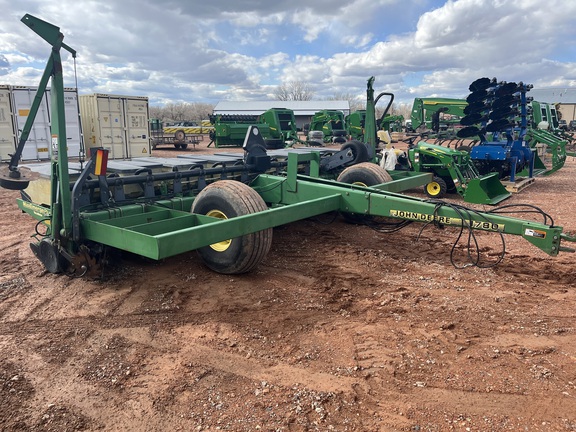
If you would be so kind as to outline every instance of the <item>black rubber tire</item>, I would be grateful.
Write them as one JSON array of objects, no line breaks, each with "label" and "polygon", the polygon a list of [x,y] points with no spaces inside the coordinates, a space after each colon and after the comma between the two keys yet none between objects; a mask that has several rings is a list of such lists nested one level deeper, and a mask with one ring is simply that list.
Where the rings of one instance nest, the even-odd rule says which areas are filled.
[{"label": "black rubber tire", "polygon": [[446,195],[447,190],[447,186],[445,180],[440,177],[434,175],[432,182],[428,183],[429,184],[424,185],[424,191],[427,196],[431,198],[441,198]]},{"label": "black rubber tire", "polygon": [[184,141],[186,137],[186,135],[184,131],[182,130],[177,130],[174,135],[175,139],[178,141]]},{"label": "black rubber tire", "polygon": [[[349,167],[343,170],[340,174],[337,179],[338,182],[346,183],[361,186],[372,186],[385,183],[393,180],[389,173],[378,165],[370,162],[364,162]],[[359,224],[364,224],[369,216],[363,214],[347,213],[342,213],[345,220],[350,223]]]},{"label": "black rubber tire", "polygon": [[459,151],[465,151],[469,153],[471,152],[472,147],[467,145],[461,145],[455,148],[455,149]]},{"label": "black rubber tire", "polygon": [[282,139],[269,139],[265,140],[265,145],[266,149],[280,149],[285,147],[284,143]]},{"label": "black rubber tire", "polygon": [[457,193],[457,189],[456,186],[451,178],[447,176],[442,177],[446,185],[448,194]]},{"label": "black rubber tire", "polygon": [[[272,240],[272,227],[264,230],[200,248],[196,251],[207,267],[219,273],[226,274],[239,274],[251,271],[265,258],[271,246]],[[210,214],[214,216],[228,219],[267,210],[266,204],[255,190],[240,182],[231,180],[221,180],[209,185],[200,192],[194,201],[191,212],[206,215]]]},{"label": "black rubber tire", "polygon": [[184,143],[186,144],[180,144],[180,148],[184,150],[187,149],[188,145],[189,144]]},{"label": "black rubber tire", "polygon": [[341,146],[341,150],[345,150],[350,149],[355,157],[348,165],[353,165],[365,162],[367,162],[369,158],[368,153],[368,149],[365,144],[357,140],[352,140],[345,143]]},{"label": "black rubber tire", "polygon": [[370,162],[364,162],[345,168],[340,174],[336,180],[339,182],[364,186],[372,186],[385,183],[392,181],[392,179],[389,173],[378,165]]}]

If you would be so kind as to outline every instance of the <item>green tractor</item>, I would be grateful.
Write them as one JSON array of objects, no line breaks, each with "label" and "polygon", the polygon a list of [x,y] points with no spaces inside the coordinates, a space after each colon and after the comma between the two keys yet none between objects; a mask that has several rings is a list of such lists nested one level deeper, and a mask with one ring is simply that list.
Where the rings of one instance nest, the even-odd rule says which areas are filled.
[{"label": "green tractor", "polygon": [[309,132],[316,131],[322,131],[324,143],[346,143],[348,132],[347,134],[345,119],[343,113],[338,110],[323,110],[315,113],[310,123]]},{"label": "green tractor", "polygon": [[349,114],[345,118],[346,129],[351,140],[364,140],[364,133],[366,114],[366,110],[358,110]]},{"label": "green tractor", "polygon": [[512,195],[500,181],[497,173],[491,173],[484,175],[480,175],[468,152],[464,150],[456,150],[422,141],[414,145],[410,145],[407,152],[397,157],[396,170],[412,170],[416,172],[428,172],[433,173],[433,180],[424,186],[424,191],[429,198],[441,198],[447,193],[458,193],[465,201],[470,203],[495,205]]},{"label": "green tractor", "polygon": [[403,115],[387,115],[381,119],[380,124],[380,129],[385,131],[392,132],[402,132],[404,125],[405,120]]},{"label": "green tractor", "polygon": [[[404,152],[391,148],[384,150],[379,162],[391,175],[403,171],[425,172],[433,174],[432,181],[424,185],[424,192],[431,198],[441,198],[447,193],[458,193],[466,202],[495,205],[512,195],[500,181],[497,173],[491,173],[484,175],[480,175],[468,151],[454,149],[421,141],[414,145],[415,136],[409,143],[408,151]],[[364,123],[364,139],[375,152],[378,143],[377,126],[382,124],[382,120],[386,118],[395,97],[392,93],[381,93],[375,99],[370,81],[367,102],[367,110]],[[389,99],[386,107],[380,119],[376,121],[370,121],[375,115],[375,107],[378,100],[385,96]]]}]

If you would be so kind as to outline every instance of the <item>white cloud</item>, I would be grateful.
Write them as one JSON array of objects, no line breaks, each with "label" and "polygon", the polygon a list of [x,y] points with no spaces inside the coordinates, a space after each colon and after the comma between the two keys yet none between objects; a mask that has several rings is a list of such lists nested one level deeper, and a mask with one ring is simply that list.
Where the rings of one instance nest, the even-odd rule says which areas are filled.
[{"label": "white cloud", "polygon": [[348,46],[355,48],[364,48],[373,40],[374,36],[372,33],[367,33],[362,35],[358,35],[350,34],[342,36],[341,41],[343,45]]},{"label": "white cloud", "polygon": [[[258,0],[218,0],[202,3],[185,0],[73,0],[50,3],[39,0],[0,0],[0,71],[3,81],[17,85],[36,85],[50,51],[49,45],[19,21],[26,12],[61,27],[66,42],[78,51],[78,73],[81,93],[97,92],[148,95],[157,103],[168,101],[217,101],[223,98],[259,99],[269,97],[278,83],[296,80],[308,82],[320,98],[339,93],[364,94],[367,77],[375,74],[377,89],[396,91],[398,100],[433,95],[459,97],[467,93],[468,83],[481,76],[495,76],[503,80],[531,82],[536,86],[576,86],[576,32],[572,23],[576,10],[576,2],[523,0],[421,0],[409,2],[394,0],[295,0],[289,3]],[[67,85],[74,84],[74,71],[69,55],[64,55],[64,68]]]},{"label": "white cloud", "polygon": [[225,10],[220,17],[227,21],[228,21],[233,25],[240,27],[252,27],[282,24],[286,19],[287,13],[273,13],[269,15],[261,15],[260,11],[242,12],[236,12],[232,13]]}]

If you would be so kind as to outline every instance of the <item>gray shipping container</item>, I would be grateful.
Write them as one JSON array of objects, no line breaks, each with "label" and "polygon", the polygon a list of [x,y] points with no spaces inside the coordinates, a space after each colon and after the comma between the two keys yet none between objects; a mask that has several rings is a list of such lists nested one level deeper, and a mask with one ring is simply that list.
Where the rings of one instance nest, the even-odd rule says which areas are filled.
[{"label": "gray shipping container", "polygon": [[128,159],[138,157],[149,157],[151,150],[149,132],[149,106],[147,97],[104,94],[80,95],[80,113],[87,152],[90,156],[90,149],[102,147],[108,149],[110,159]]},{"label": "gray shipping container", "polygon": [[[6,86],[0,86],[0,157],[2,161],[10,160],[10,155],[14,153],[29,115],[31,106],[37,91],[37,87],[15,86]],[[51,145],[52,141],[50,126],[51,94],[47,88],[40,105],[21,156],[21,160],[49,160],[52,153]],[[65,111],[68,157],[73,158],[79,156],[81,146],[80,123],[76,89],[65,88]]]}]

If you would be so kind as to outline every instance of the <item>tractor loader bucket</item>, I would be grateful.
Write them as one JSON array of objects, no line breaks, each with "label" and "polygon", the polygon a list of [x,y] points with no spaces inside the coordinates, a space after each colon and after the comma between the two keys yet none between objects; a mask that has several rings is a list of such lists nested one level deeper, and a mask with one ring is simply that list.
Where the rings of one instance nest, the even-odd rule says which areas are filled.
[{"label": "tractor loader bucket", "polygon": [[498,173],[491,173],[480,177],[468,179],[465,192],[463,197],[465,201],[471,203],[495,205],[511,196],[511,194],[500,181]]}]

